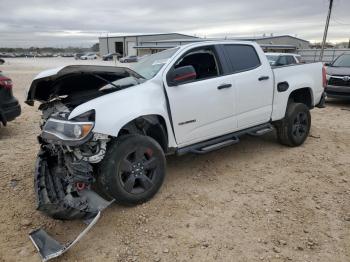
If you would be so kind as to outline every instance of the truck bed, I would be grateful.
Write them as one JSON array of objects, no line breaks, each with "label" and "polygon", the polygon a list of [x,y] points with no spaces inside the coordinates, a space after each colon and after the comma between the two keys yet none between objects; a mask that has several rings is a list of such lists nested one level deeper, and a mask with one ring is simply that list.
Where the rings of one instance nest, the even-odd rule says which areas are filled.
[{"label": "truck bed", "polygon": [[[298,89],[305,88],[310,89],[312,96],[312,107],[316,105],[320,102],[322,95],[324,91],[322,84],[322,63],[311,63],[309,64],[302,64],[292,65],[280,67],[272,67],[274,75],[274,95],[273,100],[272,121],[278,120],[282,119],[285,115],[286,109],[286,105],[288,101],[289,94]],[[288,82],[289,88],[284,92],[278,92],[278,85],[284,82]]]}]

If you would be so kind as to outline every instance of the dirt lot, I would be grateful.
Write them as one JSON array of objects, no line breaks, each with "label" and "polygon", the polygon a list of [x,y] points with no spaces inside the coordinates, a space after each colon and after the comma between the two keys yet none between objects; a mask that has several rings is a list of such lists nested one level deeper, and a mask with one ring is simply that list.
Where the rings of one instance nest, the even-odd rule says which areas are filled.
[{"label": "dirt lot", "polygon": [[[324,110],[316,109],[312,112],[313,122],[311,135],[304,146],[292,149],[279,145],[272,133],[261,138],[245,137],[240,144],[202,156],[169,157],[168,162],[168,176],[160,192],[151,202],[135,208],[125,208],[115,205],[108,209],[95,227],[78,245],[56,261],[290,261],[350,261],[350,102],[333,102]],[[38,147],[35,136],[39,133],[38,123],[41,115],[36,106],[32,108],[24,104],[24,91],[30,84],[33,77],[41,70],[76,62],[72,59],[12,59],[0,68],[14,80],[15,94],[21,101],[23,114],[5,128],[0,128],[0,261],[40,261],[27,233],[41,225],[60,240],[73,239],[84,227],[80,221],[68,222],[55,221],[37,212],[33,189],[33,170]]]}]

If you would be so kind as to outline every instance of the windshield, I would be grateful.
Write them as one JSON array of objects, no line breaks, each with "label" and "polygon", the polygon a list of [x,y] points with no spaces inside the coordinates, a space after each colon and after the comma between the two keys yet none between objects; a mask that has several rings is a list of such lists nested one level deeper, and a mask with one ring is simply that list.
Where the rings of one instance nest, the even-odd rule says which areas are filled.
[{"label": "windshield", "polygon": [[149,56],[143,59],[139,62],[134,65],[133,65],[132,69],[140,75],[149,80],[150,79],[154,77],[167,62],[179,49],[180,48],[174,48],[172,49],[166,50]]},{"label": "windshield", "polygon": [[332,66],[337,67],[350,67],[350,55],[343,55],[339,57],[338,57],[334,62]]},{"label": "windshield", "polygon": [[267,58],[271,65],[272,62],[273,64],[276,63],[277,59],[278,61],[279,56],[273,55],[267,55]]}]

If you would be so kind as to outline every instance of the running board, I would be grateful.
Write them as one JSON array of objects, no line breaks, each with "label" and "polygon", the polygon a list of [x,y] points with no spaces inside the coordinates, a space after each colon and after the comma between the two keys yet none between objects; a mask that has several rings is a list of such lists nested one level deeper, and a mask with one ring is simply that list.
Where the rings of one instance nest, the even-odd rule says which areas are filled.
[{"label": "running board", "polygon": [[269,126],[271,127],[267,127],[263,129],[253,132],[248,133],[249,135],[254,136],[261,136],[268,133],[272,132],[274,130],[273,126]]},{"label": "running board", "polygon": [[236,144],[240,141],[239,138],[240,137],[248,134],[258,136],[265,134],[273,130],[273,126],[269,123],[257,126],[236,132],[199,143],[189,146],[184,147],[177,150],[177,155],[183,155],[188,153],[203,154],[216,150],[235,144]]},{"label": "running board", "polygon": [[233,138],[219,143],[207,146],[204,147],[199,149],[195,149],[191,150],[191,153],[200,154],[205,154],[222,148],[235,144],[239,143],[239,138],[237,137],[233,137]]}]

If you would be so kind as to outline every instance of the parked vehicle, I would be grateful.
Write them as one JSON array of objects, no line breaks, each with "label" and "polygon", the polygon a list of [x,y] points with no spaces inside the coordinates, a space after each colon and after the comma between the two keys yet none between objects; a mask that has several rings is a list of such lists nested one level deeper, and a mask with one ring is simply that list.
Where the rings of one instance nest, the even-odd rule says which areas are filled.
[{"label": "parked vehicle", "polygon": [[118,60],[123,56],[119,53],[110,53],[108,54],[107,54],[103,56],[102,55],[102,60],[105,61],[111,61],[115,58],[114,57]]},{"label": "parked vehicle", "polygon": [[88,53],[80,57],[81,60],[94,60],[98,58],[98,56],[94,53]]},{"label": "parked vehicle", "polygon": [[80,60],[83,55],[84,57],[85,53],[77,53],[75,54],[74,55],[75,60]]},{"label": "parked vehicle", "polygon": [[65,53],[61,54],[61,57],[74,57],[76,56],[72,53]]},{"label": "parked vehicle", "polygon": [[17,99],[13,96],[13,84],[10,78],[4,76],[2,72],[0,70],[0,123],[1,123],[5,126],[8,124],[6,123],[15,119],[15,118],[19,116],[21,112],[21,108],[19,103]]},{"label": "parked vehicle", "polygon": [[12,53],[0,53],[0,58],[12,58],[16,57],[16,55]]},{"label": "parked vehicle", "polygon": [[300,55],[296,54],[284,53],[266,53],[266,55],[271,66],[285,66],[289,65],[302,63],[302,59]]},{"label": "parked vehicle", "polygon": [[327,97],[336,98],[345,98],[350,99],[350,54],[345,54],[336,58],[334,62],[326,64],[326,71],[327,73],[326,78],[327,82],[326,91]]},{"label": "parked vehicle", "polygon": [[124,63],[129,63],[138,62],[138,57],[134,55],[130,56],[127,56],[119,59],[119,62]]},{"label": "parked vehicle", "polygon": [[136,205],[149,200],[156,194],[164,181],[166,170],[165,156],[172,154],[182,155],[188,153],[202,154],[238,143],[241,136],[247,134],[259,136],[276,129],[278,140],[281,144],[293,147],[302,145],[308,136],[311,124],[310,110],[316,106],[322,106],[324,102],[322,76],[325,72],[321,63],[306,64],[272,69],[260,46],[256,43],[223,41],[196,43],[167,50],[148,57],[138,63],[131,69],[121,67],[88,65],[70,66],[42,72],[33,81],[28,92],[26,103],[33,106],[35,100],[41,102],[42,118],[42,132],[38,139],[41,145],[35,175],[35,187],[39,205],[38,209],[57,219],[71,219],[89,216],[99,210],[94,200],[96,195],[91,186],[98,186],[100,191],[122,205]]}]

